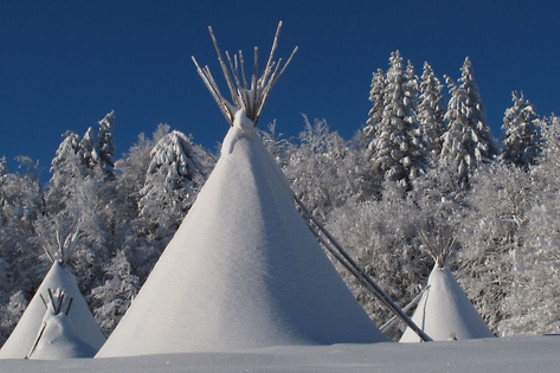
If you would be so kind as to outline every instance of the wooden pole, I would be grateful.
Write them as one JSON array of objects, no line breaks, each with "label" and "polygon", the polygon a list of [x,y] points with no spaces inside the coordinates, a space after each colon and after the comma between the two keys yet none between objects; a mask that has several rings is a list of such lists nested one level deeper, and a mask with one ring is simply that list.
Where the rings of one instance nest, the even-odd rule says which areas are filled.
[{"label": "wooden pole", "polygon": [[389,295],[384,292],[367,273],[363,268],[356,263],[336,240],[312,214],[299,198],[294,194],[293,196],[297,204],[301,207],[305,214],[318,228],[335,247],[350,267],[353,267],[360,277],[356,277],[369,289],[370,287],[374,289],[373,294],[385,304],[402,320],[424,341],[432,341],[432,339],[410,319],[402,309],[391,299]]}]

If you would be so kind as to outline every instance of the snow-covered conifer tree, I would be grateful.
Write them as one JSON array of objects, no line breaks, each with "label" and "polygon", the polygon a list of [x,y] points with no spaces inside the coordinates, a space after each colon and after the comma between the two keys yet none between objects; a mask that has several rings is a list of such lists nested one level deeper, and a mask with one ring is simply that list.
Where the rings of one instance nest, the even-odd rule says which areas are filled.
[{"label": "snow-covered conifer tree", "polygon": [[4,175],[6,174],[8,169],[7,164],[7,162],[5,156],[4,156],[0,158],[0,176]]},{"label": "snow-covered conifer tree", "polygon": [[114,111],[109,112],[104,118],[98,121],[99,127],[97,135],[92,127],[88,128],[80,143],[79,153],[82,160],[87,169],[95,170],[102,173],[105,177],[110,179],[114,178],[113,170],[114,164],[113,155],[114,157],[114,148],[112,132],[114,121]]},{"label": "snow-covered conifer tree", "polygon": [[363,131],[366,136],[366,138],[371,140],[375,135],[375,131],[380,122],[381,122],[384,104],[383,92],[386,84],[386,80],[385,75],[382,69],[378,69],[373,75],[371,84],[371,88],[369,97],[369,101],[373,103],[372,107],[368,114],[367,124]]},{"label": "snow-covered conifer tree", "polygon": [[404,105],[410,105],[415,113],[418,105],[418,99],[420,94],[419,85],[419,78],[416,74],[413,66],[410,60],[408,60],[405,72],[406,79],[405,88],[406,95],[405,98],[411,102]]},{"label": "snow-covered conifer tree", "polygon": [[98,122],[99,126],[97,140],[98,138],[98,145],[97,145],[99,156],[99,162],[101,167],[109,178],[114,177],[112,170],[114,166],[114,161],[113,157],[115,152],[112,131],[115,118],[114,111],[114,110],[105,115],[105,117]]},{"label": "snow-covered conifer tree", "polygon": [[158,142],[151,151],[151,161],[148,167],[144,186],[141,191],[141,198],[139,202],[140,216],[148,225],[144,228],[155,239],[169,238],[176,230],[185,214],[191,207],[198,192],[204,183],[208,175],[209,167],[213,160],[210,154],[201,147],[194,144],[191,138],[178,131],[172,131]]},{"label": "snow-covered conifer tree", "polygon": [[423,70],[422,79],[420,86],[420,94],[417,112],[418,119],[423,130],[426,149],[431,158],[432,166],[437,167],[437,160],[441,151],[442,145],[442,136],[446,128],[444,119],[445,111],[445,101],[442,94],[442,90],[443,86],[435,75],[430,65],[425,61]]},{"label": "snow-covered conifer tree", "polygon": [[526,169],[531,165],[535,163],[541,147],[540,119],[531,103],[526,99],[522,93],[513,92],[512,95],[513,106],[507,109],[505,113],[502,128],[504,135],[503,142],[504,146],[501,156],[504,161],[509,162]]},{"label": "snow-covered conifer tree", "polygon": [[70,264],[73,268],[80,285],[89,288],[99,285],[104,280],[102,267],[110,260],[111,255],[123,240],[119,236],[123,230],[128,229],[122,218],[124,202],[128,196],[119,195],[112,169],[112,136],[111,132],[113,117],[112,111],[99,122],[100,129],[97,134],[91,126],[81,139],[76,133],[68,132],[52,162],[51,172],[52,174],[47,195],[48,217],[45,224],[52,219],[59,221],[66,230],[78,221],[82,222],[82,231],[74,258]]},{"label": "snow-covered conifer tree", "polygon": [[154,132],[151,138],[146,137],[143,133],[139,135],[138,140],[129,150],[122,159],[115,162],[115,167],[118,171],[117,188],[119,194],[127,197],[123,200],[124,206],[125,220],[130,221],[134,220],[139,216],[138,203],[141,197],[141,190],[145,184],[148,168],[152,159],[150,154],[156,143],[169,133],[169,125],[165,124],[160,124]]},{"label": "snow-covered conifer tree", "polygon": [[[53,176],[51,180],[51,188],[61,187],[68,183],[69,179],[79,178],[82,179],[95,173],[99,173],[104,178],[108,178],[112,179],[114,175],[112,169],[114,165],[113,157],[114,151],[112,132],[112,127],[114,120],[114,112],[112,111],[98,122],[100,127],[97,134],[92,127],[89,127],[82,138],[73,131],[67,131],[64,139],[57,150],[55,158],[52,161],[51,172]],[[74,188],[71,184],[70,188]]]},{"label": "snow-covered conifer tree", "polygon": [[461,85],[457,85],[447,76],[447,80],[451,96],[445,116],[449,126],[443,136],[443,143],[440,158],[440,165],[447,168],[456,175],[457,185],[464,188],[469,186],[470,180],[478,166],[493,159],[497,152],[490,130],[486,123],[486,117],[477,85],[475,83],[470,59],[467,57],[461,69],[462,75],[459,81]]},{"label": "snow-covered conifer tree", "polygon": [[390,66],[386,76],[386,84],[383,91],[384,105],[380,123],[375,130],[375,136],[369,145],[370,158],[380,173],[384,175],[384,179],[398,183],[405,190],[411,189],[413,180],[423,173],[426,165],[426,156],[421,143],[422,141],[414,105],[418,93],[417,86],[411,78],[416,75],[410,72],[404,73],[401,54],[397,51],[391,54],[390,61]]},{"label": "snow-covered conifer tree", "polygon": [[80,159],[80,138],[75,132],[67,131],[63,140],[57,149],[55,158],[51,161],[51,175],[49,193],[50,195],[49,204],[56,204],[56,207],[49,207],[59,211],[65,200],[74,190],[74,184],[72,181],[82,177],[83,173],[82,169],[83,165]]},{"label": "snow-covered conifer tree", "polygon": [[99,156],[97,146],[97,138],[93,128],[89,126],[85,133],[80,142],[78,153],[83,164],[86,170],[95,167],[99,162]]}]

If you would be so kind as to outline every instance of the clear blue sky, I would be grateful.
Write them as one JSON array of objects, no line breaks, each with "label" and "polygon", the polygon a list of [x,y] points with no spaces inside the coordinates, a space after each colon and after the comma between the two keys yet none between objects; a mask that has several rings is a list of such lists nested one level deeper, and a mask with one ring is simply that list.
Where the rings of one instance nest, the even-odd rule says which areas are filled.
[{"label": "clear blue sky", "polygon": [[301,48],[272,93],[259,125],[265,126],[276,117],[278,131],[292,137],[303,129],[302,112],[313,118],[325,118],[332,127],[348,138],[365,123],[370,105],[368,95],[372,72],[380,67],[386,69],[390,52],[399,48],[404,58],[411,60],[419,75],[424,61],[428,61],[441,79],[445,73],[456,80],[465,57],[470,56],[491,127],[499,137],[503,112],[511,103],[511,90],[523,90],[542,116],[559,110],[560,64],[560,1],[429,1],[352,1],[306,0],[263,1],[160,1],[127,0],[95,1],[63,0],[51,1],[1,0],[0,6],[0,154],[10,160],[19,155],[27,155],[38,161],[47,170],[65,131],[72,130],[81,135],[113,108],[116,114],[115,135],[117,158],[135,142],[140,131],[150,135],[159,123],[166,122],[173,128],[193,135],[196,142],[213,149],[226,133],[227,125],[197,74],[190,59],[193,54],[201,64],[208,64],[217,77],[222,78],[206,26],[212,25],[223,49],[234,52],[241,48],[249,56],[254,45],[260,46],[263,56],[268,51],[278,20],[285,22],[277,56],[287,56],[295,44]]}]

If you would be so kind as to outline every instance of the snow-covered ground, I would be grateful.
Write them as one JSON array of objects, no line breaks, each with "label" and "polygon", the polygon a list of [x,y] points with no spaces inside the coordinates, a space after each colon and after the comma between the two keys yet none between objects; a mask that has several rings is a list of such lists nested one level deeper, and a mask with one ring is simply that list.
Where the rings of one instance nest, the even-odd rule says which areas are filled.
[{"label": "snow-covered ground", "polygon": [[496,338],[462,341],[397,344],[399,343],[350,344],[319,347],[305,346],[295,346],[273,347],[236,353],[196,353],[142,356],[138,357],[95,359],[81,359],[54,361],[10,360],[0,360],[0,372],[26,373],[49,372],[120,372],[124,373],[165,372],[363,372],[390,372],[394,373],[427,372],[490,372],[494,373],[509,372],[557,372],[560,366],[560,336],[541,336],[534,337]]}]

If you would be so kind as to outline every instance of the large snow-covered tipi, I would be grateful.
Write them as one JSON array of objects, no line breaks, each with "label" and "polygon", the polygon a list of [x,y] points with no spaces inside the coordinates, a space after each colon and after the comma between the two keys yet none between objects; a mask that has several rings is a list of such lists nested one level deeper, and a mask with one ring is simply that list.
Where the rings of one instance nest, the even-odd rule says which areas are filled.
[{"label": "large snow-covered tipi", "polygon": [[[450,340],[458,340],[493,337],[492,333],[452,274],[447,264],[447,260],[454,241],[449,237],[445,241],[446,235],[441,234],[435,244],[429,244],[428,238],[423,240],[436,263],[428,279],[427,287],[418,304],[412,318],[413,322],[435,341]],[[420,342],[418,335],[411,329],[407,327],[399,342]]]},{"label": "large snow-covered tipi", "polygon": [[[125,315],[96,357],[103,357],[166,353],[223,351],[237,351],[275,345],[353,343],[387,341],[379,329],[373,324],[349,291],[296,210],[288,181],[261,142],[256,126],[263,105],[272,86],[284,68],[272,60],[277,38],[274,42],[270,58],[260,79],[253,75],[249,88],[244,75],[239,74],[237,55],[234,61],[226,54],[234,79],[229,74],[214,37],[211,32],[234,102],[229,104],[219,92],[207,67],[198,70],[231,126],[223,142],[219,160],[188,214]],[[243,70],[243,61],[240,53],[240,66]]]},{"label": "large snow-covered tipi", "polygon": [[[88,307],[77,285],[76,280],[67,267],[67,261],[77,240],[79,227],[74,234],[68,236],[66,240],[61,241],[57,231],[57,244],[47,246],[47,252],[53,263],[51,268],[31,300],[15,328],[0,350],[0,358],[7,359],[23,359],[27,357],[33,347],[43,323],[46,309],[44,299],[48,299],[49,289],[61,289],[65,293],[67,298],[73,298],[72,306],[67,315],[67,321],[73,325],[75,335],[83,342],[91,347],[91,357],[95,354],[103,344],[106,339]],[[78,356],[65,356],[69,358]]]}]

